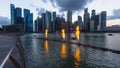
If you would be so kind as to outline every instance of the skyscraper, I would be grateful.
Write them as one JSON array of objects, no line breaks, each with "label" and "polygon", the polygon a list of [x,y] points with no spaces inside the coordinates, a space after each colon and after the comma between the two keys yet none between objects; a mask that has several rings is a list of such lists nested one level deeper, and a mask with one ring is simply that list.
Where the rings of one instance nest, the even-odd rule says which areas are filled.
[{"label": "skyscraper", "polygon": [[94,17],[96,14],[95,10],[92,10],[92,14],[91,17]]},{"label": "skyscraper", "polygon": [[22,17],[22,9],[18,7],[16,8],[15,9],[15,16],[14,20],[15,18],[15,23],[13,24],[23,24]]},{"label": "skyscraper", "polygon": [[27,30],[28,19],[28,15],[30,15],[30,10],[26,9],[24,9],[24,32],[28,31]]},{"label": "skyscraper", "polygon": [[46,27],[50,32],[51,30],[51,12],[47,11],[46,12]]},{"label": "skyscraper", "polygon": [[80,16],[78,16],[78,23],[80,27],[81,31],[83,28],[82,17]]},{"label": "skyscraper", "polygon": [[88,11],[88,9],[87,7],[84,11],[84,29],[85,31],[89,31],[90,27],[90,15]]},{"label": "skyscraper", "polygon": [[42,13],[42,32],[44,32],[46,28],[46,14],[44,13]]},{"label": "skyscraper", "polygon": [[32,13],[28,15],[28,21],[27,24],[28,22],[27,27],[27,31],[29,32],[33,32],[33,13]]},{"label": "skyscraper", "polygon": [[53,12],[53,25],[52,23],[53,27],[52,25],[52,30],[55,31],[55,24],[56,16],[56,12]]},{"label": "skyscraper", "polygon": [[99,22],[98,31],[103,31],[106,27],[106,14],[107,16],[106,11],[102,11],[99,15]]},{"label": "skyscraper", "polygon": [[10,9],[11,15],[10,19],[11,17],[11,24],[14,24],[15,20],[14,17],[15,19],[15,8],[14,4],[10,4]]},{"label": "skyscraper", "polygon": [[106,11],[102,11],[101,14],[101,28],[103,31],[106,27],[106,14],[107,16]]},{"label": "skyscraper", "polygon": [[67,13],[67,17],[68,27],[68,32],[72,31],[70,29],[72,26],[72,11],[69,10]]},{"label": "skyscraper", "polygon": [[67,13],[67,22],[71,24],[72,24],[72,11],[69,10]]},{"label": "skyscraper", "polygon": [[90,22],[90,31],[93,32],[97,30],[96,25],[97,27],[96,23],[98,22],[95,22],[96,14],[95,10],[92,10],[92,12]]}]

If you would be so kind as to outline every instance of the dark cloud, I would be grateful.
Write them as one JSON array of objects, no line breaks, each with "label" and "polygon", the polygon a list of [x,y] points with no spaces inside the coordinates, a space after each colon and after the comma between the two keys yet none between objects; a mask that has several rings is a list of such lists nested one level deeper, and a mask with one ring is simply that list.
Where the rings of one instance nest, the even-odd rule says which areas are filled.
[{"label": "dark cloud", "polygon": [[[87,4],[88,3],[89,3],[93,0],[44,0],[44,3],[48,2],[46,1],[50,1],[50,2],[54,7],[58,7],[59,11],[63,11],[72,10],[74,12],[79,11],[84,8]],[[43,1],[43,0],[42,0],[42,1]]]},{"label": "dark cloud", "polygon": [[66,15],[63,13],[59,14],[57,14],[57,17],[64,17]]},{"label": "dark cloud", "polygon": [[113,10],[113,15],[107,17],[108,20],[120,19],[120,8],[118,9]]},{"label": "dark cloud", "polygon": [[41,14],[46,12],[46,9],[44,8],[36,8],[36,11],[38,11],[38,15],[42,15]]},{"label": "dark cloud", "polygon": [[10,19],[6,17],[0,16],[0,25],[9,25],[10,23]]}]

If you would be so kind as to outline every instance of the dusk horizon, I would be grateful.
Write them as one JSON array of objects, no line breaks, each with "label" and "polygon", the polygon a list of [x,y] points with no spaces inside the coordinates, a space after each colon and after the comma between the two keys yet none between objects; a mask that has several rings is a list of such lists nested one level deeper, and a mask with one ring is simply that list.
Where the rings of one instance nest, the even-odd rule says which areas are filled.
[{"label": "dusk horizon", "polygon": [[[57,16],[61,16],[65,18],[66,20],[66,13],[69,9],[70,10],[73,12],[73,17],[72,15],[73,21],[71,22],[75,22],[77,20],[77,16],[79,15],[82,16],[83,19],[83,12],[85,8],[88,8],[88,10],[90,14],[93,9],[96,10],[97,15],[98,14],[102,11],[106,11],[107,13],[107,26],[118,25],[120,25],[120,14],[119,16],[120,12],[119,14],[120,10],[118,2],[119,4],[119,0],[113,1],[114,0],[109,0],[107,4],[105,3],[108,1],[96,0],[98,1],[93,0],[89,0],[81,1],[82,0],[69,1],[65,0],[67,1],[64,3],[60,0],[60,2],[59,2],[55,0],[49,0],[51,1],[47,0],[49,1],[45,0],[37,1],[38,0],[34,1],[26,1],[24,2],[24,1],[6,1],[6,0],[2,2],[1,1],[2,5],[0,8],[2,11],[0,13],[0,25],[9,25],[11,24],[10,19],[11,19],[10,16],[10,4],[14,4],[17,8],[18,7],[22,8],[23,11],[24,8],[29,9],[30,9],[30,10],[33,14],[33,20],[37,19],[38,16],[41,16],[41,13],[43,13],[47,11],[49,11],[53,12],[53,11],[57,12]],[[117,5],[112,5],[113,3]],[[74,5],[75,2],[77,4],[75,5]],[[22,11],[22,16],[23,16],[23,12]],[[25,2],[29,2],[26,4]],[[72,3],[73,3],[73,5],[71,5]],[[104,4],[104,6],[101,5]],[[69,7],[67,6],[68,4],[69,6]],[[1,9],[4,8],[6,9]],[[61,5],[62,4],[64,5]],[[77,8],[74,8],[75,7]]]}]

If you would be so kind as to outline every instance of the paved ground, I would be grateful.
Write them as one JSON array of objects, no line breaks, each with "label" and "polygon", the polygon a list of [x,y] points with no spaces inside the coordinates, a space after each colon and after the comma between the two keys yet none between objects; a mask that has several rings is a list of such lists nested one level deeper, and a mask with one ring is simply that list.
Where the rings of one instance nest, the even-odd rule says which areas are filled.
[{"label": "paved ground", "polygon": [[5,58],[12,47],[13,46],[16,44],[16,38],[14,37],[9,37],[14,35],[0,35],[0,64],[3,62],[4,58]]},{"label": "paved ground", "polygon": [[[24,56],[21,58],[21,54],[23,54],[23,49],[21,45],[23,44],[20,44],[20,40],[18,38],[15,34],[0,34],[0,66],[2,64],[5,58],[8,54],[12,47],[14,46],[14,48],[11,55],[12,56],[18,61],[21,63],[22,62],[21,66],[22,64],[23,66],[23,62],[22,61],[24,60],[20,60],[23,59]],[[14,66],[12,62],[10,61],[9,60],[5,66],[5,68],[14,68]],[[18,44],[17,46],[15,45]],[[23,68],[23,67],[22,66],[22,68]]]}]

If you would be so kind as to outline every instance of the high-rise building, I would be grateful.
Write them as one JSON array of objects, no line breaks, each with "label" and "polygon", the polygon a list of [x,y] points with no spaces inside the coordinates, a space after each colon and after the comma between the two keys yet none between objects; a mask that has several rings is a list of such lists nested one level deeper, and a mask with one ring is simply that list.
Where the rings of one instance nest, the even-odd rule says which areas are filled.
[{"label": "high-rise building", "polygon": [[100,18],[99,20],[99,15],[95,15],[94,22],[94,30],[97,31],[98,31],[99,24]]},{"label": "high-rise building", "polygon": [[46,28],[46,14],[44,13],[42,13],[42,32],[44,32]]},{"label": "high-rise building", "polygon": [[29,16],[28,14],[28,21],[27,24],[28,22],[27,27],[27,31],[29,32],[33,32],[33,14],[32,12]]},{"label": "high-rise building", "polygon": [[67,22],[71,24],[72,24],[72,11],[69,10],[67,13]]},{"label": "high-rise building", "polygon": [[67,18],[68,28],[68,32],[72,31],[71,30],[72,24],[72,11],[69,10],[67,13]]},{"label": "high-rise building", "polygon": [[42,19],[43,18],[37,17],[37,19],[35,21],[35,31],[38,32],[43,32],[42,29],[43,31]]},{"label": "high-rise building", "polygon": [[46,12],[46,19],[45,17],[46,21],[46,27],[50,32],[51,30],[51,24],[52,26],[51,21],[51,12],[47,11]]},{"label": "high-rise building", "polygon": [[102,11],[101,14],[101,28],[103,31],[106,27],[106,14],[107,16],[106,11]]},{"label": "high-rise building", "polygon": [[15,9],[15,19],[14,17],[15,21],[14,24],[23,24],[22,15],[22,9],[18,7]]},{"label": "high-rise building", "polygon": [[28,18],[28,17],[30,14],[30,10],[26,9],[24,9],[24,32],[28,31],[27,30]]},{"label": "high-rise building", "polygon": [[22,17],[22,9],[18,7],[15,9],[15,13],[17,17]]},{"label": "high-rise building", "polygon": [[91,17],[94,17],[96,14],[95,10],[92,10],[92,14]]},{"label": "high-rise building", "polygon": [[14,4],[10,4],[10,9],[11,15],[10,19],[11,17],[11,24],[14,24],[15,20],[15,8]]},{"label": "high-rise building", "polygon": [[78,23],[80,27],[81,31],[83,29],[83,25],[82,18],[81,16],[78,16]]},{"label": "high-rise building", "polygon": [[107,16],[106,11],[102,11],[99,15],[99,20],[98,31],[104,31],[104,30],[106,27],[106,14]]},{"label": "high-rise building", "polygon": [[52,26],[52,30],[55,31],[55,24],[56,16],[56,12],[53,12],[53,21]]},{"label": "high-rise building", "polygon": [[84,11],[84,29],[85,31],[89,31],[90,29],[90,15],[88,11],[88,9],[87,7]]}]

